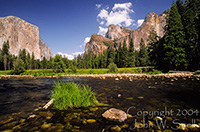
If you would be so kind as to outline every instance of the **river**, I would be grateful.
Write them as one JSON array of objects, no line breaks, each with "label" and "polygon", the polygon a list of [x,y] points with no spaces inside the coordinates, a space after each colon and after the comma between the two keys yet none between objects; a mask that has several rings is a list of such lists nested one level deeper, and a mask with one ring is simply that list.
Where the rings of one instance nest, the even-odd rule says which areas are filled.
[{"label": "river", "polygon": [[[52,107],[46,111],[41,108],[49,101],[49,97],[53,88],[54,81],[58,80],[54,78],[48,78],[6,79],[0,79],[0,131],[79,131],[92,131],[90,132],[99,131],[116,131],[111,128],[118,126],[121,131],[147,131],[158,130],[159,128],[158,124],[153,120],[157,115],[166,121],[165,128],[161,127],[160,130],[168,130],[175,131],[178,123],[196,123],[196,124],[200,123],[200,117],[199,113],[200,107],[199,103],[200,97],[200,81],[189,78],[185,79],[181,78],[171,79],[162,79],[158,78],[146,79],[137,79],[130,80],[126,78],[119,78],[107,77],[107,79],[87,77],[65,77],[59,79],[63,81],[74,81],[74,82],[91,86],[93,91],[96,93],[98,101],[102,103],[108,104],[108,106],[70,109],[63,111],[58,111]],[[133,116],[132,118],[128,118],[125,122],[120,123],[118,122],[108,121],[101,116],[102,113],[112,107],[123,110]],[[135,122],[144,122],[142,121],[154,123],[154,127],[146,126],[142,128],[135,128]],[[148,112],[148,116],[144,116],[144,112]]]}]

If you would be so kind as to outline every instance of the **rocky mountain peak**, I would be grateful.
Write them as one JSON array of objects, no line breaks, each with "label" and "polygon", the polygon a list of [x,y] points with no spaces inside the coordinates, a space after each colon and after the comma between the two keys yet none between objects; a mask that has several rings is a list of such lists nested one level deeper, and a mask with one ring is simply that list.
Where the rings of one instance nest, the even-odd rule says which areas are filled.
[{"label": "rocky mountain peak", "polygon": [[[118,48],[120,43],[123,43],[125,39],[128,47],[129,47],[130,40],[133,39],[135,48],[137,51],[138,49],[139,51],[141,38],[143,38],[144,41],[146,45],[148,45],[148,41],[147,40],[152,29],[153,29],[156,31],[157,35],[163,37],[165,33],[165,31],[164,29],[166,25],[166,12],[165,12],[160,15],[157,14],[153,12],[147,14],[143,23],[137,30],[133,30],[129,28],[125,27],[120,27],[116,25],[111,24],[110,26],[109,24],[108,30],[105,36],[106,37],[104,37],[100,35],[95,35],[93,34],[91,38],[92,38],[91,41],[86,44],[85,53],[91,52],[95,54],[97,53],[98,54],[104,52],[102,51],[108,48],[108,46],[112,46],[115,48]],[[105,43],[105,39],[107,43]]]},{"label": "rocky mountain peak", "polygon": [[87,54],[90,52],[95,53],[93,54],[98,54],[104,52],[102,51],[106,50],[109,45],[112,46],[114,43],[112,40],[105,37],[101,35],[93,34],[91,37],[90,41],[86,44],[85,51],[86,55]]},{"label": "rocky mountain peak", "polygon": [[116,25],[113,24],[109,25],[108,30],[105,36],[105,37],[110,39],[113,40],[118,39],[127,35],[125,31],[124,33],[124,29],[123,31],[122,28],[121,28]]},{"label": "rocky mountain peak", "polygon": [[39,34],[39,28],[36,26],[25,21],[18,17],[12,16],[8,16],[6,17],[0,17],[0,50],[2,47],[3,43],[7,41],[8,39],[10,46],[10,53],[15,55],[17,56],[18,55],[20,50],[24,49],[31,54],[34,52],[36,60],[37,59],[42,59],[42,57],[46,57],[48,59],[53,55],[49,47],[40,39]]}]

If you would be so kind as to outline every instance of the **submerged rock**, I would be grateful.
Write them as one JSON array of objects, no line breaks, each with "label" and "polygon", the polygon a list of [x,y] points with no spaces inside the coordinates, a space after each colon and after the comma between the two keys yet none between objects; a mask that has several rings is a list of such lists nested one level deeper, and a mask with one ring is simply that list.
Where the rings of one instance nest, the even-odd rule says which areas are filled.
[{"label": "submerged rock", "polygon": [[190,124],[192,125],[188,125],[189,129],[192,131],[199,131],[200,129],[199,125],[195,124]]},{"label": "submerged rock", "polygon": [[157,121],[162,121],[163,119],[161,117],[157,116],[154,118],[154,121],[159,120]]},{"label": "submerged rock", "polygon": [[88,118],[87,123],[95,123],[97,121],[94,119],[89,119]]},{"label": "submerged rock", "polygon": [[134,126],[136,127],[134,128],[140,129],[145,127],[145,124],[137,122],[135,122]]},{"label": "submerged rock", "polygon": [[49,123],[44,122],[44,123],[41,127],[42,129],[46,129],[51,127],[51,125],[53,124]]},{"label": "submerged rock", "polygon": [[143,98],[145,97],[142,96],[138,97],[138,99],[145,99]]},{"label": "submerged rock", "polygon": [[118,109],[112,108],[106,111],[102,114],[103,117],[109,120],[114,120],[112,121],[118,120],[116,121],[122,122],[126,120],[127,118],[127,114],[123,111]]},{"label": "submerged rock", "polygon": [[124,124],[120,127],[123,128],[128,128],[130,126],[128,124]]},{"label": "submerged rock", "polygon": [[98,108],[97,107],[91,108],[93,107],[89,108],[89,110],[93,112],[98,110]]},{"label": "submerged rock", "polygon": [[187,128],[186,124],[182,123],[179,123],[179,126],[176,127],[180,130],[184,130],[183,131],[187,130]]},{"label": "submerged rock", "polygon": [[34,115],[31,115],[27,118],[30,119],[31,118],[35,118],[37,116],[33,114]]},{"label": "submerged rock", "polygon": [[121,128],[117,125],[115,126],[110,128],[111,131],[114,132],[120,132],[121,130]]},{"label": "submerged rock", "polygon": [[115,78],[116,81],[120,80],[118,79],[120,78]]}]

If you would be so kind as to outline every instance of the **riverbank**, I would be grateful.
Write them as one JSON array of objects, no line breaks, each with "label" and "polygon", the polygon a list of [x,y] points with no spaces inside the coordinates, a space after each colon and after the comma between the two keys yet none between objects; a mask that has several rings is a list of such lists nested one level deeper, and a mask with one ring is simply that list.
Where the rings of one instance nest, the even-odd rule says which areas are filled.
[{"label": "riverbank", "polygon": [[133,74],[129,73],[117,74],[84,74],[76,75],[78,74],[64,75],[60,75],[46,76],[42,76],[24,75],[0,75],[0,79],[13,78],[56,78],[73,77],[90,77],[95,78],[106,79],[106,77],[112,77],[116,79],[116,80],[123,79],[135,80],[140,79],[151,79],[156,78],[165,79],[167,78],[177,80],[179,78],[185,79],[190,78],[193,80],[200,80],[200,75],[195,75],[191,73],[187,72],[184,72],[180,73],[170,73],[150,75],[148,74]]}]

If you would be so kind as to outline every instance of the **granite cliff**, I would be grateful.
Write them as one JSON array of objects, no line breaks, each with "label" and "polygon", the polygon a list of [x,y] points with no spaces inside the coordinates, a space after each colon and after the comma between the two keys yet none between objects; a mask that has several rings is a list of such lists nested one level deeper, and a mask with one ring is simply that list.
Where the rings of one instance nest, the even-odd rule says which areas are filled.
[{"label": "granite cliff", "polygon": [[33,51],[36,59],[41,59],[44,57],[46,57],[48,59],[53,55],[49,47],[43,42],[39,36],[39,29],[38,27],[27,22],[17,17],[13,16],[8,16],[6,17],[0,17],[0,49],[1,49],[4,42],[9,41],[10,49],[10,53],[17,56],[19,53],[20,49],[24,49],[31,54],[32,54]]},{"label": "granite cliff", "polygon": [[158,36],[163,37],[165,33],[164,27],[166,26],[166,13],[161,13],[163,14],[159,15],[155,13],[149,13],[146,17],[143,23],[137,30],[133,30],[126,27],[119,27],[115,25],[109,25],[108,30],[105,36],[97,35],[93,34],[91,37],[90,41],[86,44],[85,51],[86,55],[89,52],[91,52],[95,54],[98,54],[103,52],[103,50],[107,49],[109,45],[115,47],[113,48],[117,48],[121,42],[123,45],[123,41],[126,40],[126,43],[129,44],[131,39],[133,39],[135,48],[137,50],[139,50],[140,46],[139,46],[141,39],[142,38],[143,38],[146,45],[148,45],[147,39],[148,39],[150,32],[153,28],[155,30]]}]

